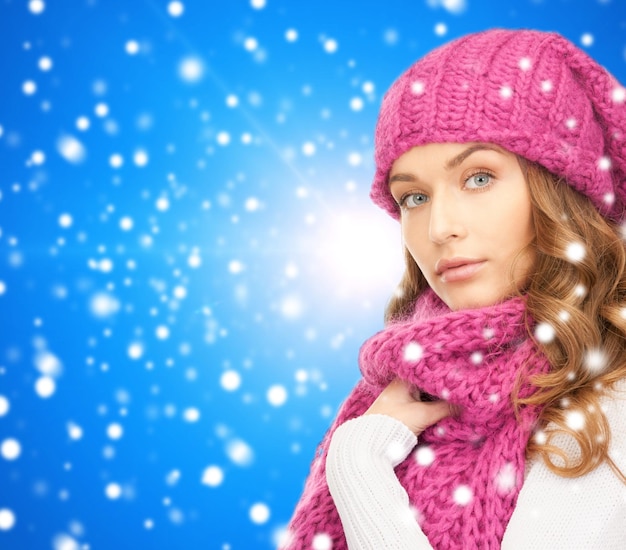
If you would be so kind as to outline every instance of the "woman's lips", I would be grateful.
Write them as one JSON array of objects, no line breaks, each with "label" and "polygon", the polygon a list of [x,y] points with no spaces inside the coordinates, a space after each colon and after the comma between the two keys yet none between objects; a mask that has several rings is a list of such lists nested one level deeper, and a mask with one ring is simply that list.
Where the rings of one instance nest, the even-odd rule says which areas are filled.
[{"label": "woman's lips", "polygon": [[472,260],[454,259],[456,260],[443,261],[438,264],[436,270],[438,274],[443,282],[457,282],[466,280],[474,276],[485,265],[486,261],[484,260]]}]

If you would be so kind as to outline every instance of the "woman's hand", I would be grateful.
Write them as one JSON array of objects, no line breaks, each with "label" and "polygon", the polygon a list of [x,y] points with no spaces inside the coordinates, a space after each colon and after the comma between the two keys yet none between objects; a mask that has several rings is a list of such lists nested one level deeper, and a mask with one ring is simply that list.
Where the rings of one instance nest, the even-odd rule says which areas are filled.
[{"label": "woman's hand", "polygon": [[415,435],[419,435],[423,430],[444,418],[456,413],[455,409],[446,401],[421,402],[419,396],[419,391],[415,390],[408,384],[399,379],[394,379],[381,393],[364,414],[383,414],[394,418],[405,424]]}]

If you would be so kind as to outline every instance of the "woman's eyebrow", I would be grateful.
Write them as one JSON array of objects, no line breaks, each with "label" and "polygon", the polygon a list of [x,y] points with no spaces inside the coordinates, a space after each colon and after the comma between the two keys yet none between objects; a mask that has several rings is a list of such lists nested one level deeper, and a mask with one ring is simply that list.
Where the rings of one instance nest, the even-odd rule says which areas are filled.
[{"label": "woman's eyebrow", "polygon": [[478,144],[469,147],[453,158],[446,162],[445,167],[446,171],[449,171],[457,167],[472,154],[478,151],[485,150],[489,150],[497,152],[503,154],[502,148],[492,145],[486,144]]},{"label": "woman's eyebrow", "polygon": [[410,173],[398,173],[391,176],[389,180],[389,185],[395,182],[404,182],[415,183],[419,182],[419,178],[415,175]]},{"label": "woman's eyebrow", "polygon": [[[445,163],[444,167],[446,171],[451,171],[457,167],[471,155],[476,152],[484,150],[489,150],[504,154],[503,150],[498,146],[487,144],[477,144],[469,147]],[[388,184],[390,185],[395,182],[400,182],[419,183],[420,180],[418,176],[412,173],[401,172],[390,176]]]}]

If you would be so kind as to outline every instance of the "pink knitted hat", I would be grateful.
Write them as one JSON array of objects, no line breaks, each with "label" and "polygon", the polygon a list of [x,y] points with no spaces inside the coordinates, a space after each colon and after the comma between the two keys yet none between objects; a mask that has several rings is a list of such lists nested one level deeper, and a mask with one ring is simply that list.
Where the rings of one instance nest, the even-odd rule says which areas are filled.
[{"label": "pink knitted hat", "polygon": [[384,97],[376,129],[375,142],[376,173],[371,191],[372,200],[396,218],[400,216],[399,208],[389,192],[388,177],[393,162],[412,147],[429,143],[456,142],[490,142],[542,165],[554,174],[564,177],[571,186],[587,196],[604,216],[620,222],[626,215],[626,89],[611,75],[585,53],[558,34],[524,30],[490,30],[460,38],[434,50],[413,65],[393,84]]}]

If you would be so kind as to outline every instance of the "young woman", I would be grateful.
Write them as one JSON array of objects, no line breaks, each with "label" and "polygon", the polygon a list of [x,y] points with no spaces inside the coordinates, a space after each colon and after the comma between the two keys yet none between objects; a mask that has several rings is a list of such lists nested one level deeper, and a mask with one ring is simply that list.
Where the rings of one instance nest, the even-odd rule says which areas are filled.
[{"label": "young woman", "polygon": [[359,360],[363,377],[346,400],[319,449],[301,499],[290,524],[285,549],[346,549],[626,549],[626,253],[620,226],[626,215],[626,90],[586,54],[557,34],[522,30],[493,30],[464,37],[431,52],[402,75],[385,95],[376,131],[376,174],[371,195],[375,202],[400,221],[406,253],[406,273],[386,312],[386,328],[363,344]]}]

